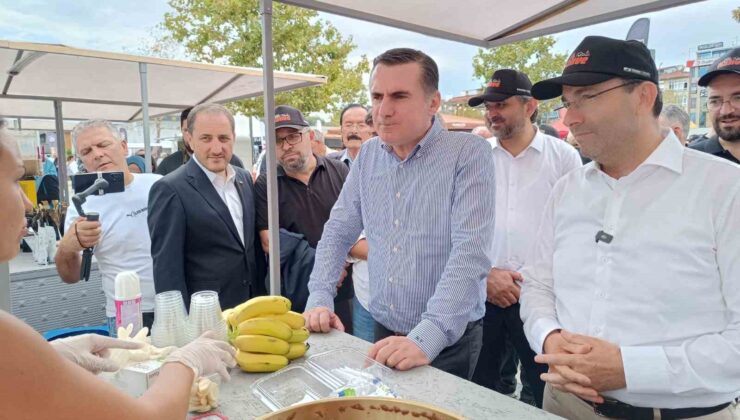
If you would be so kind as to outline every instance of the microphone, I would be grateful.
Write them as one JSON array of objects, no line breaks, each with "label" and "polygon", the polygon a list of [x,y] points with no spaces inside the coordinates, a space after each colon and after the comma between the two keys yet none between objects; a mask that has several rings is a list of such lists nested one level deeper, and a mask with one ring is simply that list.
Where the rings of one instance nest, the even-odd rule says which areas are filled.
[{"label": "microphone", "polygon": [[606,243],[607,244],[611,243],[613,239],[613,235],[607,233],[602,230],[598,231],[595,237],[596,244],[597,243],[601,241]]}]

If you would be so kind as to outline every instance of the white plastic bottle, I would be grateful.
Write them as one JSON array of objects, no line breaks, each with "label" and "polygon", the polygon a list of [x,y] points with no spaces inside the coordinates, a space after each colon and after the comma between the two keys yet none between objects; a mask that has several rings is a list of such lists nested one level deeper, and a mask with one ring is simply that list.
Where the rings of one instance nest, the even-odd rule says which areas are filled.
[{"label": "white plastic bottle", "polygon": [[135,335],[142,327],[143,323],[141,305],[140,278],[136,272],[129,271],[120,273],[115,277],[114,298],[116,313],[116,330],[120,327],[126,327],[130,324],[134,325],[131,336]]}]

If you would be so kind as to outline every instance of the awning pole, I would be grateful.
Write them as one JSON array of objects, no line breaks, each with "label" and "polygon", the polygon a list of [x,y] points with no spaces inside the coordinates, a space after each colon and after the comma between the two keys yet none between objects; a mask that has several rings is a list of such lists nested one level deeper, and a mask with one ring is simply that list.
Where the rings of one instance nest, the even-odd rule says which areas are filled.
[{"label": "awning pole", "polygon": [[145,172],[149,173],[153,172],[151,154],[151,147],[149,125],[148,93],[147,74],[147,63],[139,63],[142,110],[142,116],[145,153]]},{"label": "awning pole", "polygon": [[62,106],[61,100],[53,100],[55,115],[56,141],[58,165],[58,172],[59,194],[60,203],[69,204],[68,195],[67,181],[68,177],[67,170],[66,145],[65,142],[63,121]]},{"label": "awning pole", "polygon": [[263,53],[263,78],[265,129],[265,136],[267,165],[269,252],[270,295],[281,295],[279,229],[276,153],[275,141],[274,104],[273,57],[272,44],[272,0],[260,0],[263,35],[262,49]]}]

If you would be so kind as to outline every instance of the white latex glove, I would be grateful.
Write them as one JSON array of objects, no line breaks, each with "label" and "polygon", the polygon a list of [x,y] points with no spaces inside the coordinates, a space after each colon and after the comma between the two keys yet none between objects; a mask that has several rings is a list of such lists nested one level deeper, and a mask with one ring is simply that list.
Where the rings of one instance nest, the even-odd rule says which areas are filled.
[{"label": "white latex glove", "polygon": [[189,406],[189,411],[200,412],[207,412],[218,406],[218,400],[219,388],[218,384],[207,378],[200,378],[192,385]]},{"label": "white latex glove", "polygon": [[147,327],[143,327],[137,334],[132,337],[131,334],[134,325],[130,324],[126,328],[118,327],[117,338],[121,340],[142,343],[142,347],[135,350],[125,350],[117,349],[111,350],[110,359],[116,362],[119,366],[124,367],[129,364],[150,360],[161,360],[177,348],[173,346],[171,347],[159,348],[152,345],[147,337],[149,331]]},{"label": "white latex glove", "polygon": [[235,366],[236,365],[234,348],[226,342],[219,340],[213,338],[216,336],[212,331],[208,331],[197,339],[183,347],[174,351],[166,358],[164,363],[179,362],[193,370],[195,379],[217,373],[225,380],[228,381],[230,377],[226,368]]},{"label": "white latex glove", "polygon": [[92,373],[97,374],[103,371],[110,372],[114,372],[120,369],[120,365],[109,358],[111,349],[128,349],[132,350],[141,348],[142,344],[130,341],[126,341],[95,334],[86,334],[60,339],[50,342],[52,346],[60,355]]}]

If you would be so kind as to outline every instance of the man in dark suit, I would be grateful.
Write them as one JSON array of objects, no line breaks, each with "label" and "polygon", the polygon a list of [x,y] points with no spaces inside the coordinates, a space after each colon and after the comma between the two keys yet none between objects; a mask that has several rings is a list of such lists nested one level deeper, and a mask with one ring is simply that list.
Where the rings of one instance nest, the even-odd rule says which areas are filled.
[{"label": "man in dark suit", "polygon": [[250,174],[244,170],[230,165],[235,138],[234,119],[230,112],[221,105],[207,103],[196,106],[188,116],[186,137],[193,151],[193,159],[156,183],[150,191],[148,224],[152,242],[151,250],[154,263],[154,282],[157,293],[172,290],[180,290],[187,305],[192,293],[202,290],[218,291],[222,308],[232,307],[261,292],[263,287],[258,286],[258,273],[253,186]]}]

